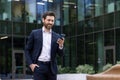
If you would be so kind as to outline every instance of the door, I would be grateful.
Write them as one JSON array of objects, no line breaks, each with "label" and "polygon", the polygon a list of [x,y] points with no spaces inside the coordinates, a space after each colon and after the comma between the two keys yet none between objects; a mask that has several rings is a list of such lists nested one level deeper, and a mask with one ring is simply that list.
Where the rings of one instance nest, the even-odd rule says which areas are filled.
[{"label": "door", "polygon": [[15,78],[19,79],[20,78],[24,78],[26,73],[26,68],[25,70],[26,66],[25,61],[24,50],[13,50],[12,59],[12,78],[14,79]]},{"label": "door", "polygon": [[105,64],[110,63],[111,64],[115,64],[115,47],[113,46],[109,46],[105,47]]}]

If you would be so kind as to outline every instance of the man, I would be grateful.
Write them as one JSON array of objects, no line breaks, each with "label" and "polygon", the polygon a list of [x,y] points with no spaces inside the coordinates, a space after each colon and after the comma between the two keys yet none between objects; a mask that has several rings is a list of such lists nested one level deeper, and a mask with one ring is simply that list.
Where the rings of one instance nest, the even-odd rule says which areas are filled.
[{"label": "man", "polygon": [[56,59],[57,53],[59,56],[63,56],[63,52],[64,38],[63,38],[58,34],[52,31],[52,28],[54,24],[55,20],[55,14],[53,12],[49,11],[45,13],[44,12],[42,19],[43,25],[42,29],[37,29],[32,31],[28,39],[27,44],[25,50],[26,61],[29,66],[30,67],[32,71],[34,76],[34,80],[56,80],[57,78],[57,64]]}]

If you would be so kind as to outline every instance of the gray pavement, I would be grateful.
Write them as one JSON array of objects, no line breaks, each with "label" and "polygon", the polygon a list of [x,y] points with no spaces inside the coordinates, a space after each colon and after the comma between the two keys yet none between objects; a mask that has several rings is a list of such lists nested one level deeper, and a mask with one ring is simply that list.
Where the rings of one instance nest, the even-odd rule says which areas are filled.
[{"label": "gray pavement", "polygon": [[[58,74],[57,76],[57,80],[86,80],[86,75],[88,74],[75,74],[69,73],[71,74]],[[34,80],[32,79],[13,79],[16,80]],[[13,80],[11,79],[0,79],[1,80]]]}]

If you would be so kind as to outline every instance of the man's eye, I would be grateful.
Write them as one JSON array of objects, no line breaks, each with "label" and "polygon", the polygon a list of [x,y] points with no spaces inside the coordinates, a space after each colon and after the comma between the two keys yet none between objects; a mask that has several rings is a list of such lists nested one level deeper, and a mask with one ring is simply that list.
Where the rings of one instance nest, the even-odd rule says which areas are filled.
[{"label": "man's eye", "polygon": [[49,21],[51,20],[46,20]]},{"label": "man's eye", "polygon": [[55,21],[53,20],[47,20],[53,22]]}]

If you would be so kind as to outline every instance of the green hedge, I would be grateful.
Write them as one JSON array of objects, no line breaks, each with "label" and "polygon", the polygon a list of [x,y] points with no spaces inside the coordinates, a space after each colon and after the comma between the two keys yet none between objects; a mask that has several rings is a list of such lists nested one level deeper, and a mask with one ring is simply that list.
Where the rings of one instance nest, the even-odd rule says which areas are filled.
[{"label": "green hedge", "polygon": [[93,66],[86,64],[84,65],[80,65],[77,67],[76,68],[76,72],[79,73],[86,73],[90,74],[95,73],[94,68],[93,70]]}]

